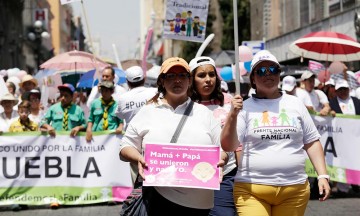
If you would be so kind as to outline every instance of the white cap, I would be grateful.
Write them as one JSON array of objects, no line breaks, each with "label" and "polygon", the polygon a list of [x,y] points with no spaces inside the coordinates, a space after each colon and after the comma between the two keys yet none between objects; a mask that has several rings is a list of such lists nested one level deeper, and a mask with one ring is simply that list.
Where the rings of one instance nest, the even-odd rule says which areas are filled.
[{"label": "white cap", "polygon": [[335,80],[331,78],[329,80],[325,82],[325,85],[331,85],[335,86]]},{"label": "white cap", "polygon": [[315,78],[314,82],[314,86],[317,87],[320,85],[320,80],[316,78]]},{"label": "white cap", "polygon": [[223,80],[221,82],[221,89],[224,91],[228,92],[228,87],[227,83]]},{"label": "white cap", "polygon": [[268,50],[262,50],[258,52],[254,55],[252,62],[251,60],[251,73],[255,67],[260,63],[264,61],[269,61],[275,63],[280,67],[280,65],[278,61],[275,56],[271,54]]},{"label": "white cap", "polygon": [[282,90],[289,91],[289,92],[293,90],[296,85],[296,78],[292,76],[285,76],[282,81]]},{"label": "white cap", "polygon": [[310,78],[310,77],[315,76],[316,78],[316,75],[310,71],[306,70],[301,76],[301,80],[303,81]]},{"label": "white cap", "polygon": [[191,60],[189,64],[190,70],[191,72],[196,69],[196,68],[200,66],[209,64],[213,66],[215,68],[216,68],[214,60],[212,58],[205,56],[199,56],[201,57],[197,57]]},{"label": "white cap", "polygon": [[142,68],[139,66],[133,66],[129,68],[128,68],[125,73],[126,75],[126,79],[130,82],[138,82],[144,79],[144,74]]},{"label": "white cap", "polygon": [[336,82],[335,86],[335,90],[338,90],[340,88],[349,88],[349,85],[347,81],[343,79],[338,79]]}]

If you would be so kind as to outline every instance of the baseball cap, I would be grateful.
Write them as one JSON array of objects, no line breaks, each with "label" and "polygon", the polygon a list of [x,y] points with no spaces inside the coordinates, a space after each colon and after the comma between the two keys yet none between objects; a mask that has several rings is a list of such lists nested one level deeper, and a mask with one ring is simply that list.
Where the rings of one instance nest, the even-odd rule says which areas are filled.
[{"label": "baseball cap", "polygon": [[316,78],[316,75],[310,71],[306,70],[301,76],[301,80],[303,81],[310,78],[310,77],[315,76]]},{"label": "baseball cap", "polygon": [[126,77],[126,79],[130,82],[136,82],[140,81],[144,79],[144,74],[142,68],[139,66],[133,66],[129,68],[125,71]]},{"label": "baseball cap", "polygon": [[342,79],[338,79],[340,80],[337,80],[335,86],[335,90],[337,90],[341,88],[349,88],[349,85],[347,81]]},{"label": "baseball cap", "polygon": [[73,94],[75,91],[75,89],[73,85],[68,83],[64,83],[66,84],[60,85],[59,84],[58,89],[61,90],[68,90],[72,92]]},{"label": "baseball cap", "polygon": [[329,80],[325,82],[325,85],[331,85],[335,86],[335,82],[334,79],[330,78]]},{"label": "baseball cap", "polygon": [[164,73],[164,74],[168,72],[172,67],[177,66],[183,67],[186,71],[190,73],[190,68],[188,64],[184,59],[177,57],[173,57],[166,59],[162,64],[160,69],[160,73]]},{"label": "baseball cap", "polygon": [[255,67],[260,63],[265,61],[269,61],[274,63],[278,65],[280,68],[280,65],[278,61],[274,55],[272,54],[267,50],[262,50],[258,52],[254,55],[252,62],[251,60],[251,73]]},{"label": "baseball cap", "polygon": [[214,60],[212,58],[205,56],[199,56],[201,57],[197,57],[191,60],[189,64],[190,70],[191,72],[195,70],[196,68],[200,66],[209,64],[213,66],[215,68],[216,68]]},{"label": "baseball cap", "polygon": [[100,87],[104,87],[110,89],[114,89],[114,83],[111,81],[102,81],[97,85]]},{"label": "baseball cap", "polygon": [[282,90],[287,91],[292,91],[296,85],[296,78],[292,76],[285,76],[282,81]]}]

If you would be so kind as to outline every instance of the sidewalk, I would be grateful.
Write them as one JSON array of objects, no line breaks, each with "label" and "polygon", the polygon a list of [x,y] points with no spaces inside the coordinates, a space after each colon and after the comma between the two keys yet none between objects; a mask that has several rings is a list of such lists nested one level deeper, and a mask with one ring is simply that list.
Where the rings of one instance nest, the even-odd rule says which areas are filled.
[{"label": "sidewalk", "polygon": [[[64,206],[56,210],[52,210],[47,207],[31,207],[30,209],[17,212],[11,211],[9,207],[0,207],[0,216],[27,216],[31,215],[38,216],[115,216],[119,214],[121,208],[121,204],[110,206],[106,204],[101,205],[72,206]],[[360,198],[339,198],[337,199],[333,198],[324,202],[320,202],[316,200],[310,200],[306,211],[305,216],[350,216],[359,215],[360,209]]]}]

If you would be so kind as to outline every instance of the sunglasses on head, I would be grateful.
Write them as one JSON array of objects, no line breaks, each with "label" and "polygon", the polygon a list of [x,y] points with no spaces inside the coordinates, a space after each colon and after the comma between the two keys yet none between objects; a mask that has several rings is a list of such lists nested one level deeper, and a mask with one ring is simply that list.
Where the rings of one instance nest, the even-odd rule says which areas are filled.
[{"label": "sunglasses on head", "polygon": [[256,70],[257,75],[260,76],[264,76],[266,75],[266,71],[268,71],[271,73],[269,74],[275,75],[279,73],[281,72],[279,71],[281,71],[279,67],[275,66],[272,66],[268,67],[261,67]]},{"label": "sunglasses on head", "polygon": [[188,73],[168,73],[164,75],[164,79],[173,80],[177,79],[175,78],[181,79],[185,79],[190,77],[190,74]]}]

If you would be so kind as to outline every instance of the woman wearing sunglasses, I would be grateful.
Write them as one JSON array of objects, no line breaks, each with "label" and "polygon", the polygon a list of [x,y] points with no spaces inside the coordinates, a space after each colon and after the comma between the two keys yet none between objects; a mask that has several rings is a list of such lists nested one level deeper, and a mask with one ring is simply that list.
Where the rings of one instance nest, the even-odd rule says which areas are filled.
[{"label": "woman wearing sunglasses", "polygon": [[[143,171],[147,166],[141,153],[142,149],[146,148],[146,143],[169,143],[188,105],[192,103],[190,98],[192,81],[188,64],[183,58],[173,57],[164,61],[161,67],[159,76],[157,80],[158,89],[158,93],[144,106],[140,110],[128,125],[126,132],[121,142],[120,157],[122,160],[129,161],[136,164],[139,168],[139,175],[146,180]],[[143,198],[146,208],[148,216],[171,215],[199,215],[208,216],[210,210],[213,206],[213,198],[214,194],[212,190],[193,188],[167,187],[143,187]],[[194,103],[191,111],[184,125],[178,138],[177,143],[203,145],[220,145],[220,132],[221,128],[219,123],[213,116],[211,111],[204,106]],[[227,159],[227,153],[221,152],[222,158],[218,165],[222,167]]]},{"label": "woman wearing sunglasses", "polygon": [[[231,107],[231,102],[224,103],[225,93],[222,92],[221,85],[221,81],[216,71],[215,61],[209,57],[201,56],[202,57],[197,57],[191,60],[189,64],[192,75],[193,91],[191,98],[196,102],[207,106],[213,113],[214,117],[220,121],[222,126],[225,122],[226,117]],[[224,167],[223,174],[223,178],[220,186],[220,190],[214,191],[215,194],[214,199],[214,208],[210,211],[209,216],[221,215],[232,216],[236,216],[236,211],[233,199],[233,182],[237,169],[235,156],[235,152],[228,152],[229,156],[229,160]]]},{"label": "woman wearing sunglasses", "polygon": [[330,196],[329,178],[327,174],[323,150],[319,140],[320,136],[304,104],[294,96],[281,93],[277,88],[280,81],[280,66],[276,58],[268,51],[263,50],[257,53],[252,60],[251,67],[250,81],[252,86],[256,90],[256,94],[244,102],[240,96],[235,96],[232,102],[232,107],[221,133],[221,143],[224,151],[234,151],[241,142],[243,148],[234,185],[234,201],[239,215],[304,215],[310,194],[310,189],[304,167],[306,158],[303,151],[305,151],[313,164],[318,175],[319,194],[324,196],[318,199],[323,202]]}]

